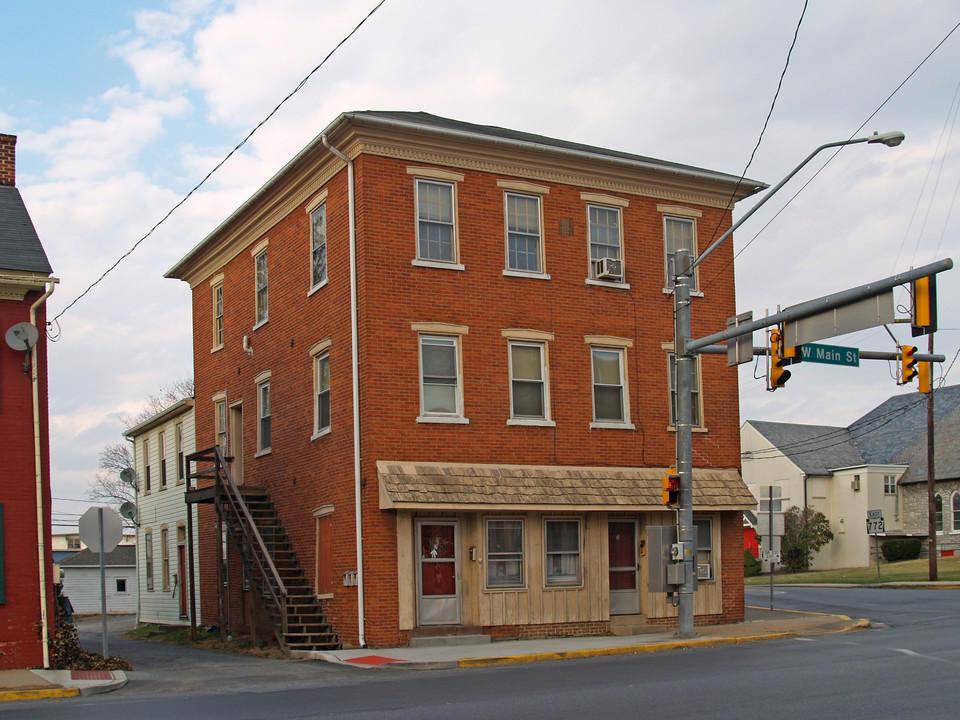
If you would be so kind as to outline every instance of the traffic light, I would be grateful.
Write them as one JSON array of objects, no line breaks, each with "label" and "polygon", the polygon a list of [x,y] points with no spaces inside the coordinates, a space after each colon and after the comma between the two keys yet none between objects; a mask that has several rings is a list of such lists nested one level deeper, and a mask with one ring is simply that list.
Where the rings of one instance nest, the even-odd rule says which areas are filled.
[{"label": "traffic light", "polygon": [[675,471],[675,469],[671,468],[669,474],[662,478],[662,501],[664,505],[671,506],[675,506],[679,505],[680,499],[680,476]]},{"label": "traffic light", "polygon": [[936,284],[936,276],[932,275],[915,281],[911,283],[912,307],[911,317],[912,333],[914,337],[937,331]]},{"label": "traffic light", "polygon": [[783,387],[791,375],[790,371],[785,369],[784,365],[789,364],[789,360],[783,354],[784,349],[783,346],[782,333],[779,328],[773,328],[770,333],[770,369],[768,377],[768,390],[772,391]]},{"label": "traffic light", "polygon": [[919,361],[915,357],[917,350],[917,346],[911,346],[903,345],[901,348],[901,384],[905,384],[912,381],[918,375],[917,365]]},{"label": "traffic light", "polygon": [[919,371],[918,391],[921,393],[929,393],[932,389],[932,362],[923,361],[919,363],[918,367]]}]

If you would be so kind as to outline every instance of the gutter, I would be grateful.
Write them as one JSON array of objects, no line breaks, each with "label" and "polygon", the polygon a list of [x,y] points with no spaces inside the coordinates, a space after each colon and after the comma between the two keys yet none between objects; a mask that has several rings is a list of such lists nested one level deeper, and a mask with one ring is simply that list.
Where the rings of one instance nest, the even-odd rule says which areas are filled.
[{"label": "gutter", "polygon": [[[43,487],[40,412],[39,403],[38,342],[31,349],[31,376],[34,436],[37,526],[39,561],[40,605],[40,613],[43,666],[47,670],[50,665],[47,597],[46,592],[45,542],[43,510]],[[43,280],[47,290],[30,307],[30,323],[36,327],[37,310],[53,292],[60,279],[51,277]]]},{"label": "gutter", "polygon": [[360,442],[359,379],[358,293],[356,223],[354,163],[340,151],[329,144],[326,133],[322,133],[320,138],[325,148],[346,164],[348,175],[348,200],[350,263],[351,331],[353,430],[354,458],[355,510],[358,602],[358,645],[365,648],[365,614],[364,591],[362,517],[362,488]]}]

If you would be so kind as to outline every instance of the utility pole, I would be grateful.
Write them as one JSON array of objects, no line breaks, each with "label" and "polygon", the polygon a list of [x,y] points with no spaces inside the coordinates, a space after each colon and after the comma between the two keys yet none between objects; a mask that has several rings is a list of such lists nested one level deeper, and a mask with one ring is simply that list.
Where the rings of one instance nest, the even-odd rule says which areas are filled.
[{"label": "utility pole", "polygon": [[[935,582],[938,578],[937,547],[936,532],[936,496],[934,446],[934,388],[932,382],[927,399],[927,479],[928,501],[928,552],[929,580]],[[928,336],[928,353],[933,355],[934,337],[932,332]]]}]

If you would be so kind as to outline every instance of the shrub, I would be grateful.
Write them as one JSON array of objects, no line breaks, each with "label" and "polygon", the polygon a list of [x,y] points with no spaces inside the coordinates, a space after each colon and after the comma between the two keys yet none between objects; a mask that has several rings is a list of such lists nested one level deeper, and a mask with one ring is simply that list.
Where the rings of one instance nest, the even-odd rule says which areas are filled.
[{"label": "shrub", "polygon": [[808,507],[800,508],[794,505],[784,513],[785,532],[782,542],[782,560],[786,571],[795,573],[808,571],[813,554],[832,540],[833,536],[828,519],[820,512]]},{"label": "shrub", "polygon": [[744,577],[752,577],[760,575],[762,570],[762,564],[753,555],[750,550],[744,550]]},{"label": "shrub", "polygon": [[882,554],[888,562],[893,562],[901,560],[910,560],[918,558],[922,548],[922,541],[918,538],[901,538],[899,539],[892,539],[885,541],[881,547]]}]

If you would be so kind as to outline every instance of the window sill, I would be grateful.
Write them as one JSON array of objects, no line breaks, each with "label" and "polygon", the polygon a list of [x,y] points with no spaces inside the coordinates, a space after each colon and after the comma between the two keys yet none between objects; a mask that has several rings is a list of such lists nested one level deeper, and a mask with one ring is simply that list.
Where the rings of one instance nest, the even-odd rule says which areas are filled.
[{"label": "window sill", "polygon": [[435,424],[469,424],[469,419],[457,416],[428,416],[422,415],[417,417],[416,422],[420,423]]},{"label": "window sill", "polygon": [[462,271],[466,269],[463,264],[448,262],[418,259],[412,259],[411,264],[418,267],[432,268]]},{"label": "window sill", "polygon": [[326,278],[319,283],[311,287],[307,294],[307,298],[311,296],[322,288],[328,284],[328,278]]},{"label": "window sill", "polygon": [[315,595],[316,599],[320,600],[324,600],[333,599],[335,595],[331,592],[326,593],[319,593]]},{"label": "window sill", "polygon": [[523,584],[521,585],[486,586],[483,590],[487,593],[508,592],[529,592],[527,585]]},{"label": "window sill", "polygon": [[216,352],[218,352],[222,350],[224,346],[222,344],[211,348],[210,353],[212,354]]},{"label": "window sill", "polygon": [[535,272],[530,272],[508,269],[504,269],[501,273],[505,276],[511,277],[526,278],[545,280],[549,281],[552,277],[548,274]]},{"label": "window sill", "polygon": [[[690,294],[692,298],[693,297],[705,297],[702,291],[695,290],[691,290]],[[674,291],[672,287],[666,287],[661,290],[666,295],[673,295]]]},{"label": "window sill", "polygon": [[[710,431],[702,426],[691,426],[691,432],[696,433],[706,433]],[[676,432],[678,428],[674,425],[667,425],[667,432]]]},{"label": "window sill", "polygon": [[556,427],[556,422],[548,419],[524,418],[511,418],[506,421],[507,426],[523,426],[546,427]]},{"label": "window sill", "polygon": [[331,432],[331,428],[327,427],[311,435],[311,441],[314,441],[325,436],[329,435]]},{"label": "window sill", "polygon": [[545,584],[544,589],[546,591],[559,591],[572,589],[583,588],[583,584],[580,580],[575,582],[568,582],[560,583],[560,582],[549,584]]},{"label": "window sill", "polygon": [[272,448],[268,447],[258,451],[254,454],[254,458],[257,458],[271,454]]},{"label": "window sill", "polygon": [[629,283],[622,281],[609,281],[592,278],[585,278],[585,284],[590,285],[615,289],[625,290],[629,290],[631,286]]},{"label": "window sill", "polygon": [[636,427],[633,423],[625,422],[612,422],[594,421],[590,423],[590,429],[603,429],[626,430],[636,431]]},{"label": "window sill", "polygon": [[266,318],[258,322],[253,326],[252,330],[255,331],[269,322],[269,318]]}]

